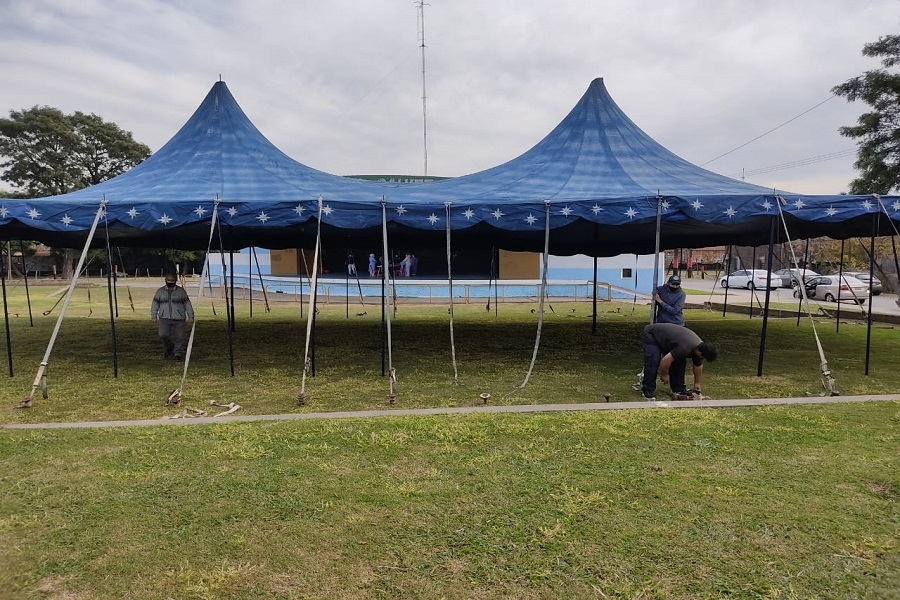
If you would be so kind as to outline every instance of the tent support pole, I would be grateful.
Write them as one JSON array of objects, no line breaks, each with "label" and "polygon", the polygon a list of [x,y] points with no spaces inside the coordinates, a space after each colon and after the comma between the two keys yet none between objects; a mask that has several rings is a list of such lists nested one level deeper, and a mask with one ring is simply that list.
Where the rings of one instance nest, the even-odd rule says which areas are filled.
[{"label": "tent support pole", "polygon": [[117,337],[115,320],[118,315],[117,305],[114,299],[114,282],[115,278],[113,270],[113,258],[110,244],[108,226],[108,221],[104,219],[106,236],[107,263],[108,267],[107,282],[108,296],[110,315],[111,338],[114,378],[118,378],[118,366]]},{"label": "tent support pole", "polygon": [[592,291],[592,334],[596,336],[597,330],[597,286],[598,264],[598,260],[595,255],[593,258],[593,268]]},{"label": "tent support pole", "polygon": [[389,286],[388,293],[386,296],[387,302],[386,318],[385,322],[386,328],[388,372],[389,382],[389,390],[388,399],[390,404],[394,403],[397,395],[396,384],[397,379],[395,369],[392,360],[391,310],[391,303],[394,292],[394,286],[390,283],[391,271],[388,267],[391,263],[389,251],[386,212],[386,200],[383,196],[381,201],[382,209],[382,240],[384,256],[383,262],[384,266],[383,272],[384,276],[384,280]]},{"label": "tent support pole", "polygon": [[[731,268],[731,264],[733,257],[733,245],[729,245],[728,247],[726,263],[723,270],[723,276],[727,282]],[[725,317],[727,310],[727,304],[730,285],[725,287],[725,293],[723,303],[723,309],[722,316]]]},{"label": "tent support pole", "polygon": [[0,286],[2,286],[2,290],[4,313],[4,319],[6,338],[6,345],[8,361],[9,375],[10,379],[14,376],[11,341],[10,327],[8,309],[8,301],[6,285],[6,271],[0,268]]},{"label": "tent support pole", "polygon": [[231,275],[229,280],[230,290],[230,313],[231,317],[230,324],[230,329],[232,332],[236,331],[236,320],[234,300],[235,271],[234,268],[234,254],[233,250],[229,250],[229,270]]},{"label": "tent support pole", "polygon": [[[799,295],[797,314],[797,326],[799,327],[805,294],[805,275],[808,263],[810,238],[808,236],[806,240],[803,258],[803,265],[800,279],[798,282],[798,286],[804,286],[804,288]],[[841,261],[843,261],[844,242],[842,239],[841,254]],[[799,264],[794,264],[792,268],[800,268]],[[838,328],[839,326],[839,311],[840,307],[838,303]]]},{"label": "tent support pole", "polygon": [[656,209],[655,247],[655,255],[653,279],[651,290],[650,323],[654,323],[656,316],[656,300],[654,292],[660,283],[659,276],[659,258],[661,243],[661,227],[662,205],[662,196],[658,193],[656,197],[657,204]]},{"label": "tent support pole", "polygon": [[872,322],[872,281],[875,259],[875,238],[877,234],[880,217],[880,212],[873,214],[872,231],[870,241],[869,258],[870,256],[869,275],[869,292],[867,318],[866,352],[865,359],[865,375],[869,376],[870,364],[871,336]]},{"label": "tent support pole", "polygon": [[349,298],[350,268],[350,264],[349,257],[352,256],[352,252],[348,248],[348,257],[347,264],[345,270],[345,310],[346,314],[345,318],[349,321]]},{"label": "tent support pole", "polygon": [[27,303],[29,314],[30,326],[34,327],[33,321],[31,300],[28,282],[27,269],[25,262],[25,252],[24,243],[21,239],[19,242],[20,246],[20,250],[22,257],[22,262],[23,278],[25,287]]},{"label": "tent support pole", "polygon": [[225,298],[226,316],[226,324],[229,355],[230,373],[232,377],[235,375],[234,364],[233,331],[232,323],[233,319],[233,302],[229,304],[229,274],[233,282],[233,272],[230,271],[225,261],[224,246],[221,228],[221,222],[216,219],[216,225],[219,243],[219,253],[221,258],[222,270],[224,279],[223,286]]},{"label": "tent support pole", "polygon": [[757,377],[762,376],[763,372],[763,364],[766,345],[771,291],[770,285],[772,273],[772,265],[774,254],[774,243],[776,232],[776,216],[771,217],[770,232],[770,236],[767,254],[767,281],[765,297],[765,302],[763,314],[763,319],[758,360]]},{"label": "tent support pole", "polygon": [[106,199],[104,198],[100,203],[87,237],[80,257],[61,308],[47,348],[40,364],[29,395],[25,398],[19,406],[23,408],[29,408],[38,386],[43,383],[43,396],[47,398],[46,371],[52,350],[73,293],[75,289],[89,249],[97,228],[100,218],[106,214]]},{"label": "tent support pole", "polygon": [[[754,300],[758,299],[757,298],[756,293],[755,284],[750,287],[749,316],[752,321],[753,316]],[[752,282],[754,278],[754,274],[756,269],[756,255],[757,247],[754,245],[751,257],[751,266],[750,270],[751,272],[750,281]]]},{"label": "tent support pole", "polygon": [[[270,313],[270,307],[268,301],[267,294],[258,258],[255,248],[256,247],[252,247],[251,249],[256,267],[257,274],[259,280],[266,313]],[[252,282],[251,284],[251,293],[252,291]]]},{"label": "tent support pole", "polygon": [[[454,327],[454,311],[453,290],[452,267],[451,240],[451,214],[450,210],[451,204],[448,200],[445,205],[446,239],[446,253],[448,273],[449,307],[449,329],[451,348],[451,356],[454,375],[454,384],[458,384],[458,368],[456,358]],[[493,270],[493,249],[492,251],[492,272]]]}]

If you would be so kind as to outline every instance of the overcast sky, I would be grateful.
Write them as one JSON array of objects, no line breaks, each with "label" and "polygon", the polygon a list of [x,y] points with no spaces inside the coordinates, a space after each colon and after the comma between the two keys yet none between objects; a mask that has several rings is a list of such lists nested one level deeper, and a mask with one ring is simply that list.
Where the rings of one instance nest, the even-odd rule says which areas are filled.
[{"label": "overcast sky", "polygon": [[[810,194],[844,192],[853,176],[854,142],[837,134],[838,127],[853,124],[867,106],[831,96],[831,88],[880,64],[861,55],[863,44],[899,31],[900,0],[429,0],[424,10],[428,175],[456,176],[483,170],[517,157],[538,142],[566,116],[595,77],[603,77],[613,99],[638,126],[678,156],[717,172],[769,187]],[[422,174],[424,170],[422,53],[415,0],[0,0],[0,112],[42,105],[96,114],[132,133],[156,151],[184,124],[220,76],[256,127],[281,150],[306,165],[335,174]],[[792,119],[790,123],[721,158],[726,153]]]}]

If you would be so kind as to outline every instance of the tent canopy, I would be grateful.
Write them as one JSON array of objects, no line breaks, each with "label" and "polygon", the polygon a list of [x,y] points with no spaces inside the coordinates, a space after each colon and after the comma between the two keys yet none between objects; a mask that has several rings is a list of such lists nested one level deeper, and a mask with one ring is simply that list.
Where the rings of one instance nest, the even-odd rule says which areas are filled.
[{"label": "tent canopy", "polygon": [[549,217],[551,253],[560,254],[614,255],[626,252],[653,252],[658,208],[661,214],[661,246],[665,248],[767,243],[779,200],[793,237],[829,235],[836,238],[871,235],[875,215],[900,219],[900,198],[849,195],[807,196],[767,189],[725,177],[689,163],[662,147],[633,123],[609,96],[602,79],[596,79],[564,120],[532,149],[506,163],[472,175],[430,182],[403,184],[354,179],[321,172],[293,160],[268,141],[245,115],[223,81],[215,83],[195,113],[165,146],[134,169],[101,184],[57,197],[0,201],[0,238],[35,239],[53,246],[79,247],[83,242],[101,202],[106,202],[99,237],[117,245],[206,249],[213,210],[217,211],[225,249],[253,246],[272,248],[312,246],[321,197],[323,243],[372,243],[380,239],[383,214],[388,222],[392,242],[444,244],[448,216],[455,244],[502,247],[513,250],[542,250],[546,222]]}]

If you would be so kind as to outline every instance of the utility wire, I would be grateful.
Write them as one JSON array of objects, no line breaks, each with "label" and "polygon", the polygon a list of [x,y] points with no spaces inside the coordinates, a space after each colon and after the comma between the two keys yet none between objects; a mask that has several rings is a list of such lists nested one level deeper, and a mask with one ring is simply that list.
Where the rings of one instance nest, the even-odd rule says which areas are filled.
[{"label": "utility wire", "polygon": [[785,163],[763,167],[730,175],[732,178],[739,178],[743,176],[750,176],[798,167],[836,159],[857,154],[857,149],[848,149],[844,150],[816,156]]},{"label": "utility wire", "polygon": [[699,165],[701,166],[705,166],[744,147],[758,140],[792,122],[826,103],[836,97],[833,93],[829,98],[808,109],[803,112],[758,136],[740,145],[735,148]]}]

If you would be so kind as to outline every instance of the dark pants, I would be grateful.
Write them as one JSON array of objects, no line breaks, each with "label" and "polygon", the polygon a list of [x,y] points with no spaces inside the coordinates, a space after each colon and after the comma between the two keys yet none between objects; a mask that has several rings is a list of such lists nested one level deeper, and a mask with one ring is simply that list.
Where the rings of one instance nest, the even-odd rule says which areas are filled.
[{"label": "dark pants", "polygon": [[[648,343],[643,343],[643,355],[644,361],[643,372],[642,391],[650,394],[654,394],[656,387],[656,383],[660,362],[662,355],[661,350],[656,344]],[[669,370],[670,381],[669,385],[672,391],[676,393],[687,393],[685,382],[686,363],[686,359],[680,359],[673,362]]]},{"label": "dark pants", "polygon": [[180,320],[158,318],[158,334],[164,345],[165,351],[165,356],[169,356],[182,357],[184,353],[184,342],[185,320]]}]

